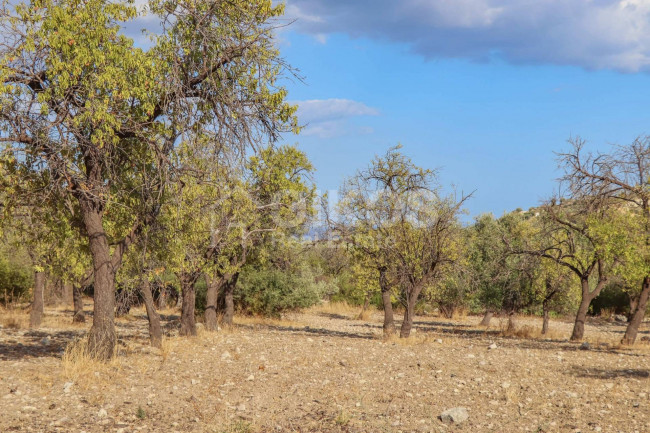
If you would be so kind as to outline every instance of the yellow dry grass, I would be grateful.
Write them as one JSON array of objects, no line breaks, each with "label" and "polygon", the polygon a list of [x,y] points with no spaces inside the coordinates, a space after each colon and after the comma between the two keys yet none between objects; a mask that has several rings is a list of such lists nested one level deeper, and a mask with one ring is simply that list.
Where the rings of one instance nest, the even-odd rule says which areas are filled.
[{"label": "yellow dry grass", "polygon": [[541,326],[524,325],[520,326],[515,326],[515,330],[507,329],[507,321],[505,321],[505,325],[501,324],[501,334],[506,337],[514,337],[524,339],[534,339],[545,340],[549,339],[554,340],[568,338],[564,333],[557,330],[550,326],[546,334],[541,334]]},{"label": "yellow dry grass", "polygon": [[359,306],[350,305],[349,303],[345,302],[329,302],[325,301],[320,304],[310,308],[307,312],[313,313],[345,315],[350,315],[354,316],[358,315],[361,310]]},{"label": "yellow dry grass", "polygon": [[66,346],[61,362],[61,375],[64,380],[73,382],[78,386],[85,388],[104,382],[109,383],[119,376],[122,369],[122,358],[116,355],[109,361],[102,361],[97,359],[92,356],[88,349],[88,339],[85,337],[74,340]]},{"label": "yellow dry grass", "polygon": [[0,307],[0,323],[4,328],[13,329],[26,329],[29,325],[29,313],[25,311],[17,309],[7,309]]},{"label": "yellow dry grass", "polygon": [[[285,319],[284,318],[278,319],[266,317],[256,316],[234,316],[233,321],[234,325],[257,326],[265,326],[288,327],[300,327],[304,325],[296,321]],[[221,328],[227,332],[233,330],[234,328],[229,329],[226,327]]]}]

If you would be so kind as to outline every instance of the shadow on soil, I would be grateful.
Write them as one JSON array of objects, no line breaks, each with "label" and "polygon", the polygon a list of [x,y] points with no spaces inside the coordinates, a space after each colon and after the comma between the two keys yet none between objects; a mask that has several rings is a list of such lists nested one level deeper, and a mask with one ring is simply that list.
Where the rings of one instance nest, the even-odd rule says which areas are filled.
[{"label": "shadow on soil", "polygon": [[626,378],[650,378],[650,370],[644,369],[610,369],[588,368],[574,365],[567,373],[576,377],[585,378],[603,379]]},{"label": "shadow on soil", "polygon": [[74,331],[42,332],[34,330],[25,332],[22,336],[17,336],[22,342],[10,338],[0,344],[0,361],[18,360],[29,358],[54,357],[60,358],[64,349],[67,344],[83,334],[86,330]]}]

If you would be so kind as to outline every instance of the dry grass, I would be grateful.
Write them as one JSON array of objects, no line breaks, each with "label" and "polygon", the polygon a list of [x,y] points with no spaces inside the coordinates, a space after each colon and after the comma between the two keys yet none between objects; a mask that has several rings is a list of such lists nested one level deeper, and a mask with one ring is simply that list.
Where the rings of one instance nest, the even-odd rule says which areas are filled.
[{"label": "dry grass", "polygon": [[514,337],[524,339],[541,339],[543,340],[548,339],[555,340],[568,338],[565,334],[553,328],[549,327],[546,334],[541,334],[541,326],[533,326],[531,325],[515,326],[515,330],[507,329],[507,319],[505,325],[501,324],[501,334],[506,337]]},{"label": "dry grass", "polygon": [[65,349],[61,362],[61,375],[67,381],[71,381],[83,388],[88,388],[99,383],[112,381],[119,375],[122,368],[122,360],[116,354],[111,360],[107,362],[99,360],[93,357],[88,349],[88,338],[84,337],[69,343]]},{"label": "dry grass", "polygon": [[0,323],[3,327],[11,329],[26,329],[29,325],[29,314],[21,310],[15,309],[7,309],[0,307]]},{"label": "dry grass", "polygon": [[328,314],[348,317],[358,320],[369,321],[376,309],[372,306],[364,310],[362,307],[350,304],[346,302],[324,302],[309,309],[307,313],[318,314]]},{"label": "dry grass", "polygon": [[310,313],[333,314],[344,316],[351,316],[356,317],[362,309],[358,306],[351,305],[346,302],[324,302],[320,304],[312,307],[308,310]]},{"label": "dry grass", "polygon": [[[288,327],[300,327],[305,325],[295,321],[282,318],[283,319],[279,319],[257,316],[238,316],[236,315],[233,320],[234,325],[255,326],[265,326]],[[227,332],[235,328],[229,330],[225,327],[221,328]]]},{"label": "dry grass", "polygon": [[367,309],[362,309],[357,316],[357,320],[368,321],[369,321],[373,314],[373,310],[369,308]]}]

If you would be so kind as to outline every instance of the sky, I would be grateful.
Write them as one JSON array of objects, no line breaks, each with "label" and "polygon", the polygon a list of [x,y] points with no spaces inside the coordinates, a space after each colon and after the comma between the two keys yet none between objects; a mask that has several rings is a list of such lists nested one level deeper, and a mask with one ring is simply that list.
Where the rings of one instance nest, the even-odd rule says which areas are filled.
[{"label": "sky", "polygon": [[299,121],[306,126],[300,135],[284,136],[284,142],[297,145],[308,154],[316,168],[315,181],[319,190],[333,196],[345,178],[366,167],[373,157],[400,143],[403,151],[419,166],[439,170],[439,181],[445,188],[474,194],[467,206],[470,218],[486,211],[497,215],[516,209],[534,207],[557,192],[556,178],[560,176],[554,152],[570,149],[566,140],[578,136],[588,141],[590,149],[606,151],[612,143],[624,144],[641,135],[650,134],[650,0],[287,0],[287,21],[293,23],[277,35],[282,55],[304,79],[286,81],[290,101],[299,105]]}]

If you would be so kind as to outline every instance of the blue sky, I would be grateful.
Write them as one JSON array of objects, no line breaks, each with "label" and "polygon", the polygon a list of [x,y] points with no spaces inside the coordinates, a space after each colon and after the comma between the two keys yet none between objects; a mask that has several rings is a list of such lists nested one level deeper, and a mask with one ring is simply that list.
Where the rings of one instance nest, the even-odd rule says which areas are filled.
[{"label": "blue sky", "polygon": [[288,82],[289,99],[298,104],[301,122],[309,124],[301,135],[284,137],[287,143],[296,143],[309,154],[317,170],[315,180],[321,192],[336,190],[344,178],[366,166],[373,156],[401,142],[404,150],[420,167],[439,168],[441,184],[466,192],[476,191],[467,207],[471,215],[490,211],[498,215],[506,211],[534,206],[555,192],[557,172],[554,152],[567,149],[566,139],[578,135],[588,140],[594,149],[606,149],[610,143],[626,143],[639,135],[650,134],[648,123],[650,111],[650,2],[644,0],[377,0],[288,0],[287,16],[298,21],[279,34],[281,53],[305,78],[305,82]]}]

